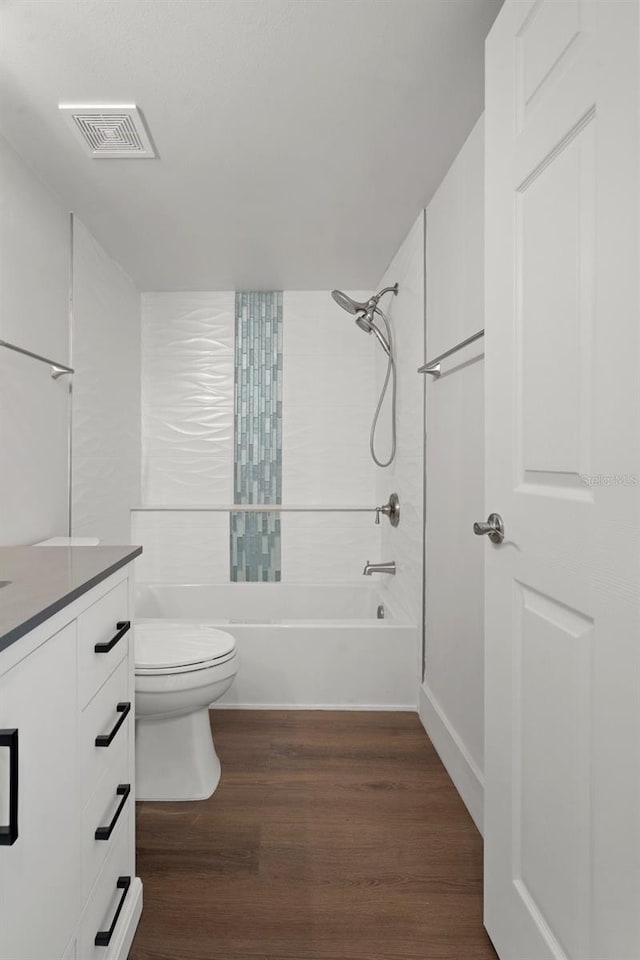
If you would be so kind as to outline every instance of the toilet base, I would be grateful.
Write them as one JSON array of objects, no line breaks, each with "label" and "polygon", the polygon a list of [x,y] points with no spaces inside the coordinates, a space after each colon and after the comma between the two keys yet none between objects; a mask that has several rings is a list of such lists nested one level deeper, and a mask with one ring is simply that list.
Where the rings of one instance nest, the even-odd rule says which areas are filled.
[{"label": "toilet base", "polygon": [[214,747],[211,732],[208,706],[184,715],[155,719],[144,717],[136,719],[136,799],[151,801],[184,801],[205,799],[211,796],[219,783],[221,772],[220,762]]}]

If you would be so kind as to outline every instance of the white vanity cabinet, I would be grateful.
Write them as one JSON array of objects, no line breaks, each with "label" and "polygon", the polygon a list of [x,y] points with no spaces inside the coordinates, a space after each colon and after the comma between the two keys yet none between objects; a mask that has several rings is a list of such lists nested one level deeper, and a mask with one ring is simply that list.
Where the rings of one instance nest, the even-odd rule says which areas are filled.
[{"label": "white vanity cabinet", "polygon": [[0,652],[0,960],[126,960],[142,907],[142,885],[135,875],[134,818],[134,697],[133,642],[130,620],[132,603],[132,565],[128,563]]},{"label": "white vanity cabinet", "polygon": [[17,791],[17,806],[8,812],[6,798],[3,803],[2,822],[18,830],[17,838],[11,846],[0,846],[0,957],[5,958],[42,958],[62,956],[73,933],[81,902],[81,886],[78,868],[80,837],[77,830],[79,814],[79,776],[76,747],[76,624],[71,622],[0,678],[0,728],[9,730],[14,741],[10,749],[18,751],[18,777],[8,769],[10,758],[9,747],[3,750],[2,799]]}]

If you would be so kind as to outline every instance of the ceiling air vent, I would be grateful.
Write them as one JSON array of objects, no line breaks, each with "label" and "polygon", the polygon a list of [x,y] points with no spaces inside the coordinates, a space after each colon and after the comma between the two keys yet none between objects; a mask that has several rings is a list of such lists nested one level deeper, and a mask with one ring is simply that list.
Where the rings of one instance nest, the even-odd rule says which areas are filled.
[{"label": "ceiling air vent", "polygon": [[68,123],[75,131],[89,151],[91,156],[98,159],[137,159],[154,158],[156,155],[140,111],[133,104],[115,105],[72,104],[59,104],[59,108]]}]

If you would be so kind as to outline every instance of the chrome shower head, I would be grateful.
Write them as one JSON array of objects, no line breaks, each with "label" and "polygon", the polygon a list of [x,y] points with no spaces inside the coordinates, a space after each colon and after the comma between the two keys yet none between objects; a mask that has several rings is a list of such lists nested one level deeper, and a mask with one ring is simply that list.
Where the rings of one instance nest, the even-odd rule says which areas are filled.
[{"label": "chrome shower head", "polygon": [[390,353],[390,335],[388,340],[380,330],[374,321],[375,313],[381,313],[378,307],[378,302],[383,295],[390,292],[397,296],[398,290],[398,284],[386,287],[365,302],[356,301],[341,290],[333,290],[331,294],[335,302],[344,310],[355,317],[355,321],[358,327],[369,334],[374,334],[388,356]]},{"label": "chrome shower head", "polygon": [[331,294],[335,302],[343,309],[347,312],[353,315],[357,315],[361,311],[366,311],[368,307],[368,302],[361,303],[356,301],[340,290],[333,290]]},{"label": "chrome shower head", "polygon": [[[393,462],[396,452],[396,360],[394,354],[392,330],[387,316],[378,305],[381,298],[387,293],[398,294],[398,283],[384,288],[364,302],[358,302],[341,290],[333,290],[331,294],[334,301],[344,310],[355,318],[356,325],[363,331],[374,335],[380,344],[388,359],[386,373],[380,395],[374,415],[370,435],[370,450],[372,458],[378,467],[387,467]],[[391,451],[388,459],[382,460],[377,456],[375,448],[375,436],[381,409],[390,381],[392,385],[391,436]],[[378,316],[382,319],[386,336],[376,322]]]},{"label": "chrome shower head", "polygon": [[[383,295],[389,292],[397,296],[398,290],[398,283],[384,288],[376,294],[372,295],[368,301],[361,302],[357,301],[342,291],[338,290],[333,290],[331,296],[338,305],[347,312],[355,316],[362,314],[368,317],[368,322],[371,323],[373,318],[373,314],[377,307],[379,301]],[[358,323],[360,327],[368,332],[373,332],[365,325]]]}]

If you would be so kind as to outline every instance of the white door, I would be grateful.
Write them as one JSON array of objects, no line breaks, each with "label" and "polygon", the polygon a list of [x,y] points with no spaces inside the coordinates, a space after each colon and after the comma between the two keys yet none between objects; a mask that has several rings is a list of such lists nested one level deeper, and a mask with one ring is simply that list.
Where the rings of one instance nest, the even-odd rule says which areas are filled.
[{"label": "white door", "polygon": [[[80,911],[79,789],[78,774],[76,679],[76,625],[74,621],[0,677],[0,728],[18,731],[18,837],[12,845],[0,845],[0,960],[58,960],[64,955],[75,928]],[[0,801],[5,824],[7,803]],[[7,788],[6,777],[0,777],[3,793]]]},{"label": "white door", "polygon": [[639,191],[638,0],[507,0],[486,43],[486,508],[502,515],[506,536],[501,546],[486,542],[486,668],[485,923],[502,960],[638,960],[640,956],[640,431]]}]

